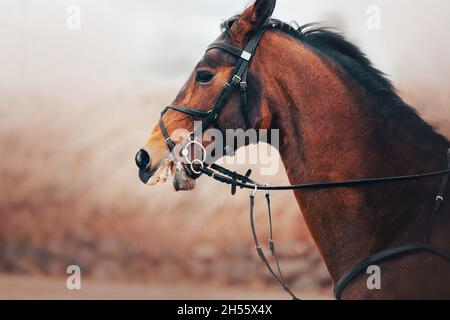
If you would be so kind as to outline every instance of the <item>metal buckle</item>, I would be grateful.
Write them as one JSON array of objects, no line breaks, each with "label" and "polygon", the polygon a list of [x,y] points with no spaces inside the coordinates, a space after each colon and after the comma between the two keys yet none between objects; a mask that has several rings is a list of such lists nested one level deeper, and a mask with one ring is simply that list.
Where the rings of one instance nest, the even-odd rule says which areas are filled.
[{"label": "metal buckle", "polygon": [[252,54],[250,52],[244,51],[243,51],[241,55],[241,58],[247,61],[251,61],[250,60],[252,56]]},{"label": "metal buckle", "polygon": [[195,170],[195,164],[197,164],[202,168],[200,169],[204,169],[204,162],[202,162],[202,161],[198,159],[194,159],[191,163],[190,165],[190,169],[193,170],[191,171],[198,175],[202,174],[202,172],[200,171]]},{"label": "metal buckle", "polygon": [[251,193],[251,196],[254,197],[256,196],[258,189],[258,184],[257,186],[255,183],[254,188]]},{"label": "metal buckle", "polygon": [[225,83],[224,86],[224,88],[229,88],[232,86],[228,83]]},{"label": "metal buckle", "polygon": [[441,196],[437,196],[436,201],[440,201],[443,202],[444,200],[445,199]]},{"label": "metal buckle", "polygon": [[247,83],[248,82],[243,81],[241,82],[240,83],[240,88],[243,90],[247,90],[247,86],[248,88]]},{"label": "metal buckle", "polygon": [[242,78],[240,76],[236,75],[235,74],[232,80],[232,83],[236,85],[237,84],[241,82]]},{"label": "metal buckle", "polygon": [[191,132],[188,134],[188,138],[190,142],[194,142],[198,140],[197,139],[195,135],[195,132]]},{"label": "metal buckle", "polygon": [[[216,112],[214,115],[214,120],[218,118],[218,114]],[[210,110],[210,112],[209,110],[207,114],[210,115],[214,112],[214,110]]]},{"label": "metal buckle", "polygon": [[[188,136],[189,141],[184,147],[181,154],[189,165],[190,165],[193,172],[197,174],[201,174],[201,172],[198,172],[192,167],[196,164],[200,165],[203,169],[204,167],[204,163],[206,162],[207,158],[207,152],[204,146],[200,143],[198,141],[196,137],[194,132],[190,132]],[[192,145],[200,147],[202,151],[202,158],[200,159],[195,159],[191,161],[189,158],[189,149]]]},{"label": "metal buckle", "polygon": [[[266,196],[270,196],[270,191],[268,190],[266,190],[265,193]],[[269,187],[271,186],[267,183],[266,182],[265,187]]]}]

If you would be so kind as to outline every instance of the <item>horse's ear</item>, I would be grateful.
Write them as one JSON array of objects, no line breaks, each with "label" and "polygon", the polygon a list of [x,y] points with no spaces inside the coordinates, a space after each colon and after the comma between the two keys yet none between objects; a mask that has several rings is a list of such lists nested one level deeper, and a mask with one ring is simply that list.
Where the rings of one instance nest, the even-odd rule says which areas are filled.
[{"label": "horse's ear", "polygon": [[230,34],[234,41],[235,41],[239,44],[243,44],[248,34],[257,29],[268,20],[271,16],[275,8],[276,0],[256,0],[254,4],[247,8],[236,20],[233,24],[230,30]]}]

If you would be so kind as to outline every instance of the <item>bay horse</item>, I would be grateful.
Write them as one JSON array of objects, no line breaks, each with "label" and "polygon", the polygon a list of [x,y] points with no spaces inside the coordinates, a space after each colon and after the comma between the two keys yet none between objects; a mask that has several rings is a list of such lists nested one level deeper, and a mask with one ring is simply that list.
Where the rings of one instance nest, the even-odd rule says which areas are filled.
[{"label": "bay horse", "polygon": [[[161,122],[154,129],[136,158],[141,180],[150,185],[162,180],[162,164],[168,164],[174,175],[175,190],[192,190],[199,175],[194,173],[185,165],[178,165],[170,153],[173,147],[186,143],[186,138],[173,134],[180,127],[192,132],[194,118],[209,117],[211,105],[221,96],[239,61],[251,60],[245,82],[248,92],[246,104],[248,118],[241,116],[239,93],[230,93],[213,120],[207,122],[207,127],[216,127],[221,130],[251,127],[257,129],[279,129],[281,137],[279,151],[291,183],[326,181],[343,181],[365,177],[397,176],[436,171],[447,166],[447,153],[450,143],[400,98],[391,82],[368,59],[355,45],[349,42],[339,33],[312,25],[296,28],[271,18],[276,0],[258,0],[242,13],[225,22],[216,47],[209,48],[173,102],[172,106],[188,106],[183,108],[165,108]],[[335,283],[353,266],[368,256],[380,251],[407,243],[419,241],[426,230],[442,178],[431,177],[419,181],[323,190],[295,190],[295,195],[308,227]],[[347,286],[340,297],[344,299],[450,299],[450,263],[442,257],[425,252],[398,256],[382,263],[382,290],[372,290],[368,288],[365,274],[358,274]],[[450,252],[450,202],[443,200],[450,196],[444,185],[442,196],[442,213],[438,216],[430,242],[444,251]],[[245,48],[267,22],[272,26],[261,34],[253,53],[235,49]]]}]

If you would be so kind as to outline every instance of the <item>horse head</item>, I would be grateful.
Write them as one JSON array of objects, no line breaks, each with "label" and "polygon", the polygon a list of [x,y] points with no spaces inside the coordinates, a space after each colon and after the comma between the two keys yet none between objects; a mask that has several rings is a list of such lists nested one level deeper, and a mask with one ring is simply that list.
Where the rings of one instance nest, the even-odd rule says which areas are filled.
[{"label": "horse head", "polygon": [[[224,31],[214,43],[217,47],[209,48],[195,68],[185,84],[169,107],[165,109],[161,117],[160,124],[155,127],[143,147],[136,155],[136,163],[139,169],[139,178],[146,184],[152,185],[162,180],[166,180],[170,174],[174,177],[174,186],[176,190],[192,190],[195,186],[195,180],[200,174],[194,167],[205,164],[201,155],[201,160],[193,156],[188,160],[186,145],[191,145],[200,149],[210,146],[209,142],[196,143],[194,135],[194,120],[207,120],[199,133],[203,133],[203,129],[214,128],[219,130],[223,133],[228,129],[246,128],[250,127],[255,129],[267,127],[270,122],[270,113],[268,109],[268,105],[262,98],[260,83],[257,70],[260,63],[257,56],[253,57],[251,65],[249,53],[244,51],[241,57],[219,48],[222,44],[226,48],[243,48],[255,34],[270,18],[275,6],[276,0],[258,0],[241,14],[230,19],[224,24]],[[224,98],[224,86],[230,86],[230,80],[238,62],[245,58],[248,62],[248,70],[245,75],[245,82],[241,80],[238,87],[245,86],[249,93],[245,98],[247,111],[243,114],[240,106],[242,102],[239,95],[239,89],[233,91]],[[220,110],[215,114],[213,120],[209,115],[217,104],[219,99],[223,100]],[[228,152],[235,152],[238,145]]]}]

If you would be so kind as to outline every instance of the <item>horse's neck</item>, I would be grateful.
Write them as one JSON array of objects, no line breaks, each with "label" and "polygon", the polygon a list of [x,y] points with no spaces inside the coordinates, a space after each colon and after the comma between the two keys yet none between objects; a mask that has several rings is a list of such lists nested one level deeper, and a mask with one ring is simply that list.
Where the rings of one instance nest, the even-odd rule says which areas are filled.
[{"label": "horse's neck", "polygon": [[[277,71],[298,80],[273,83],[277,88],[279,100],[274,107],[274,126],[281,129],[282,142],[279,149],[290,180],[293,184],[316,182],[339,181],[363,178],[370,178],[417,173],[439,169],[445,164],[445,147],[429,141],[417,141],[407,129],[397,127],[388,119],[368,117],[376,106],[361,88],[344,74],[340,67],[322,61],[306,47],[301,47],[292,62],[287,56],[282,59],[283,63],[277,66]],[[296,192],[296,197],[309,228],[326,262],[332,276],[336,280],[351,266],[367,256],[397,243],[419,241],[426,225],[426,220],[433,204],[433,195],[438,187],[439,179],[432,179],[426,182],[393,184],[374,187],[320,191]],[[300,59],[304,66],[292,67],[299,64]]]}]

